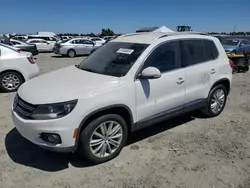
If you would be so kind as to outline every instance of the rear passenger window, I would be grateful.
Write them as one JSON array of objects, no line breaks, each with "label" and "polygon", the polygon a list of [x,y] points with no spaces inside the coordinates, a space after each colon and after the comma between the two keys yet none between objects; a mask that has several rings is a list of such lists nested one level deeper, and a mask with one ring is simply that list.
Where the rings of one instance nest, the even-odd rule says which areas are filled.
[{"label": "rear passenger window", "polygon": [[206,61],[206,56],[205,51],[203,45],[203,40],[193,39],[195,40],[185,40],[181,42],[182,46],[182,62],[183,62],[185,66],[193,65]]},{"label": "rear passenger window", "polygon": [[203,40],[204,47],[206,56],[206,61],[213,60],[217,58],[219,54],[218,53],[217,47],[215,45],[213,41],[209,40]]}]

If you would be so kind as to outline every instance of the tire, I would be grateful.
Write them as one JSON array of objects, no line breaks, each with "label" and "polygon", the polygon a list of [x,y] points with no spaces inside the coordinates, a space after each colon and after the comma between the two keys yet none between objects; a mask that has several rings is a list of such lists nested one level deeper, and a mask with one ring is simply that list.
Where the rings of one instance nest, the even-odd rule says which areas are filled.
[{"label": "tire", "polygon": [[[210,117],[215,117],[219,115],[223,110],[226,104],[227,99],[227,95],[228,95],[227,91],[224,85],[220,84],[218,85],[217,85],[210,90],[207,100],[205,108],[204,107],[201,111],[205,116]],[[213,110],[212,105],[213,104],[215,104],[216,102],[214,102],[216,92],[219,92],[222,91],[224,95],[224,99],[223,103],[219,102],[221,105],[221,106],[217,103],[216,106],[217,107],[218,105],[218,111],[215,111],[215,107]],[[223,100],[218,100],[221,101]]]},{"label": "tire", "polygon": [[17,72],[13,71],[8,71],[6,72],[5,72],[1,74],[0,75],[0,90],[4,91],[5,92],[10,92],[17,91],[17,90],[21,85],[22,84],[24,83],[24,80],[21,74]]},{"label": "tire", "polygon": [[[126,123],[122,117],[118,115],[114,114],[109,114],[101,116],[100,117],[94,120],[89,124],[87,126],[82,132],[80,136],[81,146],[80,146],[82,150],[84,157],[90,162],[94,164],[98,164],[103,163],[112,159],[119,155],[127,140],[128,130]],[[110,131],[106,131],[112,133],[112,130],[115,130],[115,127],[120,126],[119,132],[113,131],[116,132],[112,138],[115,136],[119,136],[122,135],[122,137],[116,138],[109,140],[105,140],[108,138],[107,137],[103,139],[100,137],[95,135],[99,133],[102,134],[101,125],[106,122],[107,123],[103,126],[106,126],[106,130],[109,130],[109,127],[112,120],[113,124],[113,129],[110,129]],[[114,144],[113,140],[115,140],[116,144],[119,142],[117,149]],[[94,154],[94,150],[97,150],[96,154]],[[92,147],[91,145],[91,140],[93,143]],[[102,149],[106,151],[102,153]],[[103,143],[101,144],[96,144],[98,143]],[[98,132],[95,134],[93,133]]]},{"label": "tire", "polygon": [[75,50],[71,49],[69,51],[68,49],[67,55],[72,58],[76,56],[76,54]]}]

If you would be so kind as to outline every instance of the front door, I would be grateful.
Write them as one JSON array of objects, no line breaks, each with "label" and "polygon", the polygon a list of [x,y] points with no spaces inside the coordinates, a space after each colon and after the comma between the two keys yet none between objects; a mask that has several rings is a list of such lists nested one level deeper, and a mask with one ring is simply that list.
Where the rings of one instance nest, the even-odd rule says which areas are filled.
[{"label": "front door", "polygon": [[154,67],[159,69],[162,74],[160,78],[156,79],[138,79],[135,81],[136,93],[137,115],[138,126],[144,126],[144,121],[147,125],[147,121],[152,121],[153,119],[157,119],[178,113],[182,112],[185,99],[185,70],[181,68],[181,63],[179,45],[179,41],[171,41],[160,45],[151,53],[144,63],[143,68],[139,72],[148,67]]}]

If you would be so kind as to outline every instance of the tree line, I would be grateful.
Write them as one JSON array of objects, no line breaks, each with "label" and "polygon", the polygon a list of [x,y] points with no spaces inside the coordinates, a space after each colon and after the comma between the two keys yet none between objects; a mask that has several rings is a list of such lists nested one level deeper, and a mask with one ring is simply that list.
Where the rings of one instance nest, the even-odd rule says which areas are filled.
[{"label": "tree line", "polygon": [[120,34],[114,34],[116,33],[112,30],[108,28],[107,29],[103,29],[102,28],[101,33],[97,34],[91,33],[82,34],[76,33],[62,33],[57,35],[60,36],[88,36],[92,37],[99,36],[105,37],[103,36],[109,36],[122,35]]},{"label": "tree line", "polygon": [[237,36],[242,35],[240,36],[245,36],[250,35],[250,32],[208,32],[208,34],[213,35],[226,35]]}]

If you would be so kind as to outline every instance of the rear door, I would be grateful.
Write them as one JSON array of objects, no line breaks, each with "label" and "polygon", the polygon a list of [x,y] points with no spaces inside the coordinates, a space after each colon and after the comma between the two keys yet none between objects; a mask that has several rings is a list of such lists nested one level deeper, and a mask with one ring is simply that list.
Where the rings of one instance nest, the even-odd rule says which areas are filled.
[{"label": "rear door", "polygon": [[84,54],[91,54],[89,53],[93,50],[94,46],[94,42],[93,42],[89,40],[83,40],[84,48]]},{"label": "rear door", "polygon": [[81,44],[81,40],[77,39],[73,40],[69,43],[71,43],[74,45],[72,47],[75,51],[77,55],[80,54],[82,54]]},{"label": "rear door", "polygon": [[218,51],[214,51],[209,49],[215,47],[213,41],[201,39],[188,39],[181,41],[182,61],[185,68],[186,76],[186,91],[185,108],[188,108],[190,110],[195,109],[203,105],[207,97],[211,87],[214,81],[214,76],[215,78],[218,71],[217,63]]}]

